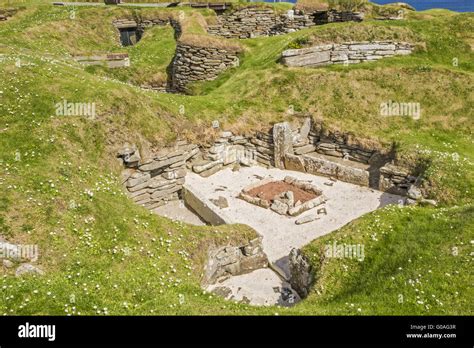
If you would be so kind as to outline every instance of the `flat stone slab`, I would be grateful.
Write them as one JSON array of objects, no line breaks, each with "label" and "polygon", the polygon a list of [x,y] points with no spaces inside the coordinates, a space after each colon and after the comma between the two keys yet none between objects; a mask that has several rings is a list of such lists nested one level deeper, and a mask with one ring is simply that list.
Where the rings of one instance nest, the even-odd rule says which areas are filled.
[{"label": "flat stone slab", "polygon": [[290,285],[279,277],[275,272],[268,268],[262,268],[246,274],[231,277],[221,282],[209,286],[206,290],[220,295],[229,300],[246,303],[254,305],[267,306],[273,305],[290,306],[294,304],[300,300],[299,296],[292,290]]},{"label": "flat stone slab", "polygon": [[182,201],[171,201],[166,204],[162,206],[156,208],[152,210],[152,211],[161,216],[166,217],[173,220],[182,221],[189,224],[201,226],[206,225],[197,214],[187,207],[185,205]]},{"label": "flat stone slab", "polygon": [[[277,265],[285,271],[285,261],[292,248],[300,248],[317,238],[336,230],[353,220],[367,213],[389,204],[398,204],[403,197],[340,181],[335,182],[332,186],[323,185],[329,178],[300,172],[260,167],[245,167],[238,171],[234,172],[229,168],[216,173],[208,178],[204,178],[194,173],[187,173],[185,186],[207,199],[217,199],[221,196],[226,198],[229,206],[223,210],[210,203],[216,214],[224,213],[226,223],[240,223],[249,225],[263,236],[263,248],[270,261]],[[317,214],[317,209],[325,206],[328,215],[320,214],[318,219],[298,226],[295,222],[299,217],[290,217],[277,214],[271,210],[259,207],[237,198],[243,187],[259,182],[264,178],[271,178],[282,180],[289,175],[300,180],[305,180],[321,189],[327,200],[325,204],[307,211],[304,215]]]}]

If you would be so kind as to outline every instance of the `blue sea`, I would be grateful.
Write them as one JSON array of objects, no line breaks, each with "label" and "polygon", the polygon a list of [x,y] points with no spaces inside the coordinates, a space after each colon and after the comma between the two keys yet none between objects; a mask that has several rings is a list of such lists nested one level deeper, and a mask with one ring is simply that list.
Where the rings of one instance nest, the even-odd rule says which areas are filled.
[{"label": "blue sea", "polygon": [[[474,12],[474,0],[400,0],[409,4],[419,11],[435,8],[440,8],[447,9],[459,12]],[[373,2],[378,4],[382,4],[393,3],[399,0],[371,0]]]},{"label": "blue sea", "polygon": [[[409,4],[419,11],[435,8],[440,8],[447,9],[459,12],[474,12],[474,0],[370,0],[373,2],[379,4],[384,4],[391,3],[399,1],[405,2]],[[297,0],[280,0],[295,3]],[[278,2],[278,0],[265,0],[268,2]]]}]

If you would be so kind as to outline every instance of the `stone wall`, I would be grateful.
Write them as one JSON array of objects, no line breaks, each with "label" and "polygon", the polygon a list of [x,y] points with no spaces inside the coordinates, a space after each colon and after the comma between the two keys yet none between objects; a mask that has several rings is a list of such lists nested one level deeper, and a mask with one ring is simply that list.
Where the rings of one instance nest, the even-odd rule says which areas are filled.
[{"label": "stone wall", "polygon": [[73,56],[74,60],[84,65],[98,65],[105,66],[109,68],[115,68],[128,67],[130,66],[130,62],[129,58],[128,53],[111,53],[109,54],[96,55],[84,56]]},{"label": "stone wall", "polygon": [[162,205],[172,200],[177,200],[180,192],[184,183],[186,172],[186,162],[199,154],[199,149],[197,145],[193,145],[182,142],[178,142],[175,146],[163,149],[148,159],[142,160],[138,150],[133,147],[124,147],[117,154],[127,169],[124,172],[123,182],[129,197],[136,203],[149,209],[153,209]]},{"label": "stone wall", "polygon": [[359,21],[363,20],[363,14],[350,12],[341,12],[333,10],[325,11],[305,12],[301,10],[291,10],[285,13],[279,13],[270,8],[264,8],[253,6],[249,6],[242,9],[235,10],[217,17],[217,24],[208,26],[208,33],[229,38],[240,38],[240,39],[284,34],[316,25],[334,22],[351,21]]},{"label": "stone wall", "polygon": [[204,269],[204,275],[202,281],[203,286],[216,283],[217,281],[228,277],[251,272],[257,269],[263,268],[268,266],[268,260],[266,255],[263,251],[262,244],[262,237],[258,237],[250,241],[248,244],[239,246],[228,246],[213,248],[208,252],[208,260]]},{"label": "stone wall", "polygon": [[286,33],[315,25],[314,21],[310,16],[298,11],[292,13],[280,14],[268,8],[248,7],[242,9],[230,12],[217,17],[217,25],[208,25],[208,33],[213,35],[222,36],[228,38],[250,38],[262,36],[276,35]]},{"label": "stone wall", "polygon": [[211,145],[202,146],[200,154],[195,156],[193,160],[188,162],[187,167],[202,176],[207,177],[229,166],[242,165],[246,166],[257,165],[306,172],[310,174],[327,176],[335,179],[392,193],[407,195],[408,190],[414,185],[417,177],[404,168],[400,168],[391,164],[393,155],[385,152],[380,144],[372,140],[355,137],[352,133],[343,133],[327,129],[320,123],[313,123],[310,118],[306,118],[298,128],[285,122],[275,125],[266,132],[257,132],[251,136],[234,135],[230,132],[222,132],[220,137]]},{"label": "stone wall", "polygon": [[[412,195],[407,193],[417,181],[417,177],[412,175],[404,168],[389,163],[380,168],[380,190],[396,194],[407,194],[410,196]],[[420,197],[409,197],[415,199],[422,198],[420,193]]]},{"label": "stone wall", "polygon": [[[135,202],[151,210],[173,200],[181,199],[186,172],[190,170],[204,177],[210,176],[220,170],[230,166],[241,165],[249,166],[256,165],[273,166],[273,144],[271,134],[264,132],[257,132],[252,136],[234,135],[226,130],[213,144],[200,146],[183,141],[179,141],[174,145],[162,149],[148,158],[142,159],[138,150],[135,146],[126,145],[117,152],[117,157],[121,159],[125,169],[123,173],[123,183],[129,197]],[[227,223],[218,221],[212,224]]]},{"label": "stone wall", "polygon": [[348,42],[340,44],[330,44],[320,45],[312,47],[299,49],[290,49],[283,52],[281,61],[285,66],[300,67],[311,67],[335,64],[352,64],[381,59],[385,57],[392,57],[396,55],[407,55],[412,53],[413,49],[413,45],[404,42],[382,41],[375,41],[373,42]]},{"label": "stone wall", "polygon": [[[191,45],[178,41],[174,58],[169,68],[169,72],[168,83],[161,85],[146,85],[141,87],[161,92],[165,92],[163,91],[186,93],[188,84],[192,82],[201,81],[209,81],[215,79],[219,73],[230,67],[234,67],[239,65],[238,53],[230,49],[226,49],[214,47],[203,47]],[[135,41],[138,41],[145,29],[152,27],[156,25],[163,26],[169,24],[173,27],[175,39],[177,39],[181,36],[182,30],[180,23],[171,17],[167,18],[137,19],[117,19],[113,21],[113,24],[119,31],[124,29],[135,28],[137,32]]]},{"label": "stone wall", "polygon": [[339,180],[363,186],[368,186],[381,191],[403,195],[407,195],[411,198],[417,195],[416,191],[417,177],[406,169],[393,165],[393,154],[384,152],[381,145],[367,139],[360,139],[349,133],[342,133],[325,129],[321,123],[312,123],[308,117],[300,127],[292,127],[287,123],[276,124],[273,129],[279,129],[279,135],[275,137],[275,159],[283,159],[283,168],[313,174],[326,176]]},{"label": "stone wall", "polygon": [[[373,141],[358,138],[350,133],[343,133],[327,129],[320,123],[315,123],[309,126],[310,130],[306,130],[301,134],[294,136],[294,142],[293,146],[295,150],[295,154],[304,154],[310,152],[314,147],[314,151],[322,154],[341,158],[362,163],[368,164],[373,157],[382,147]],[[305,122],[308,128],[307,122],[311,122],[308,118]]]},{"label": "stone wall", "polygon": [[364,14],[360,12],[343,11],[329,10],[325,16],[323,15],[321,20],[322,20],[323,25],[324,23],[343,22],[353,21],[358,22],[363,21],[364,17]]},{"label": "stone wall", "polygon": [[218,171],[227,166],[241,165],[248,166],[255,165],[274,166],[273,153],[273,138],[271,133],[258,131],[252,136],[248,136],[234,135],[230,132],[221,132],[221,136],[211,145],[201,147],[201,157],[191,163],[190,167],[194,172],[206,177],[213,174]]},{"label": "stone wall", "polygon": [[[205,178],[225,168],[232,167],[260,165],[321,175],[346,182],[369,187],[386,192],[407,196],[413,200],[422,200],[421,194],[417,187],[420,180],[414,173],[393,163],[393,154],[384,152],[380,144],[366,139],[357,138],[351,134],[325,129],[321,123],[314,123],[308,117],[300,127],[291,126],[286,122],[277,124],[266,132],[258,131],[249,136],[236,135],[226,130],[212,144],[200,146],[179,141],[173,146],[164,148],[149,158],[142,159],[137,148],[130,146],[123,147],[117,154],[126,168],[123,180],[128,195],[135,202],[149,209],[153,209],[162,205],[171,200],[182,198],[184,178],[189,169]],[[209,222],[215,224],[228,223],[218,220]]]},{"label": "stone wall", "polygon": [[207,47],[198,47],[178,42],[175,55],[172,61],[169,88],[170,92],[186,92],[188,83],[199,81],[209,81],[215,79],[219,73],[231,67],[239,66],[239,59],[236,52],[221,48]]}]

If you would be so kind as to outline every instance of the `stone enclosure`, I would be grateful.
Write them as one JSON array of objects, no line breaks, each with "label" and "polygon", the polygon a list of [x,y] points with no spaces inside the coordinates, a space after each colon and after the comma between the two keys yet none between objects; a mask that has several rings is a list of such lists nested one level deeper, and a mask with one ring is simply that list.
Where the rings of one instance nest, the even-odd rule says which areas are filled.
[{"label": "stone enclosure", "polygon": [[[259,131],[249,135],[238,135],[225,131],[210,144],[202,145],[190,144],[185,141],[177,141],[173,146],[162,148],[143,159],[135,146],[129,145],[120,149],[117,154],[124,166],[123,181],[126,192],[133,201],[153,211],[173,201],[180,201],[204,221],[212,225],[244,223],[254,228],[261,237],[243,245],[230,245],[210,248],[203,278],[203,287],[220,293],[224,290],[226,297],[243,300],[253,293],[266,293],[270,301],[250,297],[250,303],[263,304],[268,302],[289,305],[292,299],[306,296],[313,277],[309,264],[297,250],[314,239],[341,227],[361,215],[388,204],[407,203],[423,200],[421,192],[417,187],[420,181],[419,174],[393,164],[393,154],[374,141],[358,138],[351,134],[329,130],[322,124],[307,118],[295,124],[278,123],[266,131]],[[261,190],[266,185],[275,185],[269,190]],[[272,285],[280,290],[273,294]]]},{"label": "stone enclosure", "polygon": [[[328,130],[321,124],[313,123],[308,117],[300,127],[295,128],[286,123],[277,124],[267,132],[259,131],[250,136],[235,135],[230,132],[222,132],[220,137],[216,139],[214,143],[200,146],[182,141],[178,141],[172,146],[162,149],[149,158],[142,159],[137,148],[133,146],[126,146],[118,151],[117,155],[122,161],[125,167],[123,181],[129,195],[136,203],[152,209],[162,205],[168,201],[178,199],[184,183],[187,171],[191,171],[203,177],[208,177],[226,168],[233,168],[238,170],[240,166],[252,166],[259,165],[320,175],[350,183],[400,195],[408,195],[409,190],[419,182],[419,173],[414,173],[393,163],[391,153],[382,150],[380,145],[372,141],[355,137],[351,134],[343,134]],[[325,198],[320,189],[289,178],[284,181],[311,191],[316,195],[315,199],[322,202]],[[271,207],[271,202],[266,202],[247,194],[253,187],[242,188],[241,198],[267,208]],[[272,181],[262,181],[261,185]],[[295,216],[294,210],[290,215]]]},{"label": "stone enclosure", "polygon": [[243,200],[261,207],[270,209],[281,215],[296,216],[323,203],[327,199],[322,195],[322,191],[315,186],[309,183],[301,181],[291,176],[288,176],[282,181],[269,178],[243,188],[239,196]]},{"label": "stone enclosure", "polygon": [[340,44],[328,44],[299,49],[290,49],[283,52],[281,61],[284,65],[292,67],[314,67],[335,64],[354,64],[369,61],[373,61],[388,57],[392,57],[398,55],[407,55],[412,53],[413,49],[413,45],[404,42],[382,41],[376,41],[372,42],[348,42]]}]

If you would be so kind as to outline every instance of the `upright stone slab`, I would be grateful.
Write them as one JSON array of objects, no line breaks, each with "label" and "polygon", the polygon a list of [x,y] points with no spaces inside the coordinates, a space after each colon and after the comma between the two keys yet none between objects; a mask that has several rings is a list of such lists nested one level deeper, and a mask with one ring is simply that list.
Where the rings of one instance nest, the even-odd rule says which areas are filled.
[{"label": "upright stone slab", "polygon": [[287,121],[282,123],[274,124],[273,131],[274,147],[274,151],[275,167],[282,169],[285,169],[285,165],[284,160],[286,152],[287,153],[293,154],[292,137],[292,132],[290,126]]},{"label": "upright stone slab", "polygon": [[309,117],[305,118],[304,122],[301,128],[300,129],[300,138],[302,139],[306,139],[308,136],[311,129],[311,119],[312,118]]}]

